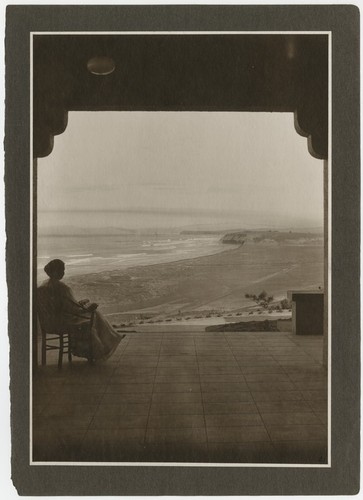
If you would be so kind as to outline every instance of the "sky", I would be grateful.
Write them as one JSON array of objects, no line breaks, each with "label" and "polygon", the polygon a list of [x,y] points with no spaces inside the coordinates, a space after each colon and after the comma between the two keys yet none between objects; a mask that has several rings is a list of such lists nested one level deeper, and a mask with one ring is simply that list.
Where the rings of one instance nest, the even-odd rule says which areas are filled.
[{"label": "sky", "polygon": [[53,151],[48,157],[38,160],[38,226],[117,227],[129,228],[185,227],[198,226],[205,229],[223,227],[247,228],[262,227],[290,228],[323,227],[323,162],[312,157],[308,151],[306,139],[295,132],[292,113],[204,112],[70,112],[67,130],[56,138]]}]

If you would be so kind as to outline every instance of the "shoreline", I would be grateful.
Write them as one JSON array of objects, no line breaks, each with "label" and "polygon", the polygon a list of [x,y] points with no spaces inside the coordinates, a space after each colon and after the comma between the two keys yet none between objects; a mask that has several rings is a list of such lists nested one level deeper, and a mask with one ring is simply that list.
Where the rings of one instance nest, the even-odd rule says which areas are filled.
[{"label": "shoreline", "polygon": [[[215,248],[211,253],[203,253],[201,256],[199,251],[195,251],[196,255],[194,256],[189,256],[178,259],[175,260],[175,256],[170,256],[170,261],[169,259],[158,262],[148,262],[146,257],[145,259],[145,263],[133,263],[124,266],[99,270],[92,272],[77,272],[73,274],[71,269],[67,274],[67,269],[71,268],[72,264],[66,264],[66,278],[71,281],[75,278],[83,279],[89,276],[99,275],[107,273],[124,272],[140,268],[166,265],[190,260],[191,261],[198,259],[236,250],[236,247],[240,248],[241,245],[229,245],[235,248],[226,248],[225,244],[220,243],[219,249]],[[41,265],[37,268],[37,273],[42,272],[43,268]],[[43,278],[38,275],[38,282],[40,283],[46,276]]]},{"label": "shoreline", "polygon": [[[88,276],[95,276],[102,274],[117,273],[130,272],[134,270],[137,271],[142,268],[151,268],[159,266],[163,266],[175,264],[184,263],[188,261],[194,262],[198,260],[226,253],[232,252],[240,248],[244,245],[230,245],[235,248],[229,248],[209,254],[200,255],[195,257],[189,257],[176,260],[167,261],[148,264],[141,264],[135,265],[128,267],[111,269],[93,272],[94,273],[85,273],[81,274],[69,275],[69,281],[71,281],[75,278],[79,278],[82,279]],[[227,245],[223,245],[224,248]]]}]

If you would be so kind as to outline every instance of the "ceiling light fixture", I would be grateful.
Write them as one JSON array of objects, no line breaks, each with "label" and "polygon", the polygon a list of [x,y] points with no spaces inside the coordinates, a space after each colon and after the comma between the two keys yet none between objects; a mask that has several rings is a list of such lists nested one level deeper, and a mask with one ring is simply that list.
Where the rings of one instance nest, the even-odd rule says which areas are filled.
[{"label": "ceiling light fixture", "polygon": [[115,63],[112,58],[104,56],[98,56],[92,58],[88,61],[87,66],[88,71],[93,74],[102,76],[111,74],[115,69]]}]

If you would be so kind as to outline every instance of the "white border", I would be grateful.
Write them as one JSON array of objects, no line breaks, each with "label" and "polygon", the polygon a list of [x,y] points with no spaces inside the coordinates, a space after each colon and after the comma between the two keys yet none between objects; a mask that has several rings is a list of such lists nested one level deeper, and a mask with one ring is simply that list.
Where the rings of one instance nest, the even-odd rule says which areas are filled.
[{"label": "white border", "polygon": [[32,412],[33,408],[32,401],[32,383],[33,375],[32,350],[33,324],[32,307],[30,307],[30,357],[29,362],[30,366],[29,443],[29,466],[126,466],[171,467],[175,466],[182,467],[237,467],[294,468],[331,468],[331,262],[332,248],[331,244],[332,174],[332,31],[326,31],[188,31],[98,31],[68,32],[40,31],[38,32],[30,32],[30,160],[30,283],[30,304],[32,304],[33,286],[33,161],[33,35],[61,35],[65,36],[72,35],[158,35],[250,35],[298,35],[328,35],[328,212],[327,216],[328,220],[323,222],[328,224],[328,274],[327,278],[328,286],[328,334],[327,339],[328,361],[328,423],[327,427],[328,439],[328,464],[309,464],[241,463],[190,463],[168,462],[100,462],[33,462],[32,457]]},{"label": "white border", "polygon": [[328,420],[327,424],[328,440],[328,463],[331,467],[331,343],[331,324],[332,284],[332,278],[331,274],[332,268],[332,192],[332,34],[330,31],[328,38],[328,186],[327,191],[328,201],[327,220],[323,221],[328,225],[328,271],[327,275],[328,289],[328,321],[327,344],[328,382],[327,388],[328,392]]}]

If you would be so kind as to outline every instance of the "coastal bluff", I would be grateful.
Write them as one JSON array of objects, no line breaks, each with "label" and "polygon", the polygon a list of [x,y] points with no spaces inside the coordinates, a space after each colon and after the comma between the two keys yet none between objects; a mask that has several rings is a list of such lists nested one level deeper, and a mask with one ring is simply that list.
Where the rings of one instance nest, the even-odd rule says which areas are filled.
[{"label": "coastal bluff", "polygon": [[232,233],[228,233],[223,236],[220,241],[224,244],[230,244],[243,245],[245,242],[247,238],[247,234],[242,232],[234,232]]}]

